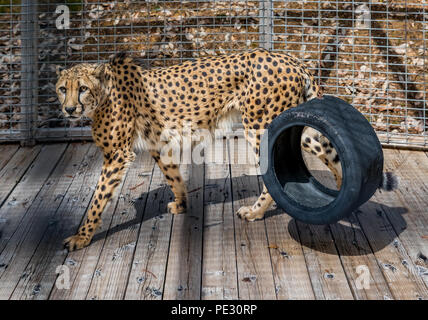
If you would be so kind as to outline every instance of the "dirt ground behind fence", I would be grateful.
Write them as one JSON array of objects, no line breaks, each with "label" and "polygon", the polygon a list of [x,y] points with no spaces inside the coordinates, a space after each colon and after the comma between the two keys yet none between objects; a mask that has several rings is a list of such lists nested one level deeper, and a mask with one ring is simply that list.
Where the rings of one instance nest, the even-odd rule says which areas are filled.
[{"label": "dirt ground behind fence", "polygon": [[[397,133],[423,135],[426,131],[427,58],[428,53],[426,32],[426,5],[423,0],[407,3],[395,0],[371,2],[335,1],[274,1],[268,11],[260,12],[260,1],[175,1],[107,2],[87,1],[84,5],[74,4],[70,13],[71,29],[59,30],[55,27],[56,5],[47,1],[39,1],[39,87],[37,127],[61,127],[66,125],[61,118],[54,90],[55,71],[58,66],[69,66],[82,61],[104,61],[116,52],[125,50],[140,58],[152,67],[166,66],[188,59],[204,56],[235,52],[266,45],[260,41],[260,23],[263,16],[272,13],[272,43],[267,45],[275,50],[285,50],[305,61],[319,78],[325,93],[337,95],[348,101],[364,113],[377,130]],[[18,127],[20,120],[20,31],[19,10],[12,6],[9,14],[6,7],[1,14],[0,30],[0,130]],[[368,26],[361,18],[367,10],[371,14]]]}]

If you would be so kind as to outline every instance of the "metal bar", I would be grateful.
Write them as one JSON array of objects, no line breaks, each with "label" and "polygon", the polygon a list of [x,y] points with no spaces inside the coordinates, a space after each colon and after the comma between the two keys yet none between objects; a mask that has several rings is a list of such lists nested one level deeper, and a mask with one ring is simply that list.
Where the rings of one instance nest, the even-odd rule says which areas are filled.
[{"label": "metal bar", "polygon": [[259,3],[259,12],[260,20],[259,24],[260,42],[260,46],[268,50],[272,50],[273,48],[273,4],[272,0],[261,0]]},{"label": "metal bar", "polygon": [[38,103],[38,8],[37,1],[23,0],[21,8],[21,45],[22,49],[21,72],[21,113],[25,120],[21,125],[22,134],[21,141],[21,145],[33,145],[35,142],[35,126],[37,119],[37,114],[36,110]]}]

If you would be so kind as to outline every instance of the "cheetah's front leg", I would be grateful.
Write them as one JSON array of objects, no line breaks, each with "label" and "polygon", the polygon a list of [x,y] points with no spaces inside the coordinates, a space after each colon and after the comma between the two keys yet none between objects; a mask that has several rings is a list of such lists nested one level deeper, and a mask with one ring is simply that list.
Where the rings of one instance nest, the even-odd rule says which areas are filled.
[{"label": "cheetah's front leg", "polygon": [[87,217],[85,222],[79,229],[77,234],[64,240],[64,246],[70,251],[77,250],[89,245],[97,228],[101,222],[101,215],[106,206],[113,196],[116,188],[121,182],[127,167],[135,158],[135,154],[132,152],[128,152],[120,150],[109,154],[105,154],[102,170],[90,208],[87,213]]}]

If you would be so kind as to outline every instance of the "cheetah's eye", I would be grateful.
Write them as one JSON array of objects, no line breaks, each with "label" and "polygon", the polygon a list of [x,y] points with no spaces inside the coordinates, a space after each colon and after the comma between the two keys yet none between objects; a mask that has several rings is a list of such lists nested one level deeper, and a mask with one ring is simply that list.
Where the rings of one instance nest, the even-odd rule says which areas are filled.
[{"label": "cheetah's eye", "polygon": [[88,89],[88,87],[84,86],[80,86],[79,90],[81,93],[87,91]]},{"label": "cheetah's eye", "polygon": [[59,88],[60,92],[64,94],[66,93],[66,88],[63,86]]}]

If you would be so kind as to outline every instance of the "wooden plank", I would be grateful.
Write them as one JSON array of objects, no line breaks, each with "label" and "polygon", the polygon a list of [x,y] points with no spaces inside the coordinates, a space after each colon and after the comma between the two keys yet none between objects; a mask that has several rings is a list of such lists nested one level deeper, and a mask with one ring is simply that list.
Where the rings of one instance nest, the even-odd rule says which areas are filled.
[{"label": "wooden plank", "polygon": [[[202,280],[201,298],[205,300],[217,299],[218,300],[236,300],[238,297],[238,289],[236,263],[236,251],[234,235],[234,213],[232,203],[232,196],[230,170],[228,152],[223,152],[223,138],[213,145],[217,147],[213,153],[207,153],[207,157],[212,160],[205,166],[204,207],[204,222]],[[224,154],[223,163],[219,164],[214,163],[213,158],[213,154]]]},{"label": "wooden plank", "polygon": [[0,170],[10,161],[13,156],[17,151],[19,149],[19,145],[15,144],[11,145],[0,145]]},{"label": "wooden plank", "polygon": [[[391,298],[392,295],[370,247],[358,222],[355,218],[351,217],[330,226],[331,233],[350,287],[355,299],[366,299],[379,300]],[[306,155],[305,159],[307,166],[318,180],[328,187],[335,188],[335,184],[333,176],[326,166],[317,158],[311,155]]]},{"label": "wooden plank", "polygon": [[[413,264],[406,265],[414,274],[420,276],[427,286],[428,284],[428,217],[427,213],[428,203],[428,183],[427,179],[428,175],[428,154],[421,152],[413,152],[401,150],[384,150],[385,158],[385,166],[388,171],[392,171],[399,177],[400,181],[399,188],[393,193],[377,193],[375,199],[384,205],[383,207],[389,220],[397,233],[404,248]],[[399,211],[403,214],[398,214],[394,208],[404,208],[408,212]]]},{"label": "wooden plank", "polygon": [[[0,256],[1,260],[9,266],[2,272],[0,272],[0,281],[4,284],[8,286],[0,291],[0,298],[5,299],[9,298],[19,280],[25,279],[29,274],[25,272],[29,261],[34,253],[48,226],[55,214],[60,204],[72,181],[72,175],[75,170],[74,166],[81,163],[88,149],[88,146],[80,147],[76,145],[69,145],[52,173],[49,177],[48,182],[42,185],[40,191],[29,207],[27,212],[18,224],[16,229],[4,248]],[[52,162],[56,162],[56,158],[51,158]],[[58,152],[57,157],[62,153]],[[55,152],[60,151],[56,148]]]},{"label": "wooden plank", "polygon": [[80,222],[93,193],[93,186],[96,182],[98,177],[98,169],[102,162],[102,156],[98,149],[95,145],[91,144],[84,147],[79,144],[75,144],[77,149],[82,149],[87,148],[88,150],[80,164],[77,164],[70,170],[71,184],[63,197],[59,196],[53,202],[61,201],[59,208],[56,211],[55,215],[46,220],[48,224],[47,228],[36,250],[32,256],[24,272],[26,276],[20,279],[17,286],[13,292],[12,299],[36,299],[43,300],[48,298],[57,278],[57,268],[63,268],[72,269],[78,264],[71,260],[64,261],[68,251],[63,248],[63,241],[65,237],[75,232],[77,226]]},{"label": "wooden plank", "polygon": [[151,177],[153,171],[154,161],[149,153],[144,153],[143,156],[139,156],[128,171],[123,185],[122,192],[123,197],[120,198],[114,212],[111,227],[107,232],[106,240],[101,252],[96,268],[97,274],[92,281],[87,296],[88,299],[114,300],[123,299],[134,255],[140,227],[147,198]]},{"label": "wooden plank", "polygon": [[167,212],[167,204],[174,199],[169,187],[166,183],[165,176],[156,164],[153,174],[150,186],[150,190],[147,201],[136,247],[134,258],[131,265],[131,272],[126,291],[125,299],[132,300],[140,299],[145,300],[158,300],[162,299],[170,241],[173,216]]},{"label": "wooden plank", "polygon": [[297,222],[298,235],[291,235],[296,238],[299,237],[303,247],[306,263],[310,276],[312,285],[316,299],[324,299],[328,300],[339,299],[354,299],[335,246],[329,227],[325,226],[311,225]]},{"label": "wooden plank", "polygon": [[[265,223],[267,231],[268,245],[272,262],[273,273],[277,298],[281,300],[307,300],[315,298],[306,264],[305,257],[303,253],[303,249],[298,239],[294,239],[290,234],[297,234],[296,224],[294,220],[280,209],[275,209],[275,204],[273,210],[267,212],[265,216]],[[259,176],[260,187],[262,188],[262,180]]]},{"label": "wooden plank", "polygon": [[[412,153],[406,154],[396,150],[389,161],[395,161],[398,175],[404,182],[397,191],[390,193],[376,193],[372,200],[361,207],[356,215],[363,229],[391,291],[394,298],[399,299],[426,299],[428,295],[427,288],[424,282],[425,276],[420,273],[418,253],[425,247],[423,239],[418,239],[418,233],[426,230],[426,220],[425,216],[426,208],[423,192],[416,191],[423,186],[423,182],[417,177],[422,175],[420,166],[415,166],[410,170],[415,170],[416,174],[403,173],[408,169],[401,171],[398,167],[405,167],[412,162]],[[406,155],[403,157],[399,154]]]},{"label": "wooden plank", "polygon": [[[297,235],[292,228],[290,231],[291,236],[302,244],[307,267],[310,275],[312,285],[316,299],[325,299],[329,300],[336,299],[354,299],[352,291],[349,285],[345,271],[341,262],[340,257],[333,239],[330,227],[327,225],[311,225],[296,221],[297,231]],[[304,157],[308,170],[322,183],[331,187],[331,174],[327,171],[323,170],[323,166],[318,159],[305,153]]]},{"label": "wooden plank", "polygon": [[[89,289],[93,278],[98,277],[102,271],[97,269],[97,265],[106,240],[107,233],[111,227],[116,206],[119,201],[128,201],[126,194],[129,190],[124,190],[123,185],[127,178],[127,174],[120,186],[118,186],[117,192],[111,203],[104,211],[102,217],[103,223],[97,231],[90,245],[82,249],[68,253],[65,262],[69,267],[69,271],[71,287],[67,290],[61,289],[54,287],[48,299],[59,300],[82,300],[87,298]],[[93,176],[91,176],[89,185],[95,190],[101,168],[102,160],[95,167]],[[82,224],[86,215],[86,208],[77,213],[78,223]],[[79,225],[75,224],[74,231],[69,234],[72,234],[77,231]],[[134,163],[130,169],[136,164]],[[89,200],[87,205],[89,205]]]},{"label": "wooden plank", "polygon": [[[237,218],[234,219],[236,248],[237,256],[238,284],[239,299],[276,299],[274,279],[271,259],[269,251],[265,224],[263,220],[250,222]],[[261,193],[257,176],[254,174],[256,170],[254,165],[231,163],[232,182],[233,210],[234,214],[241,206],[253,205]],[[229,155],[235,154],[233,159],[238,159],[237,154],[246,153],[245,146],[239,144],[237,149],[229,148]]]},{"label": "wooden plank", "polygon": [[54,168],[61,157],[67,145],[65,144],[58,144],[54,145],[45,146],[40,154],[6,201],[6,204],[0,208],[0,217],[4,222],[0,231],[2,237],[0,241],[0,265],[3,265],[0,269],[0,296],[7,298],[10,294],[15,286],[25,267],[25,257],[31,253],[27,251],[27,245],[30,252],[33,242],[25,242],[22,238],[24,234],[28,233],[25,227],[21,228],[27,214],[34,215],[34,208],[39,207],[40,201],[38,200],[33,204]]},{"label": "wooden plank", "polygon": [[[20,148],[12,157],[3,168],[0,172],[0,206],[2,206],[7,198],[20,180],[28,168],[37,156],[42,148],[42,147],[38,145],[31,148]],[[0,220],[0,224],[3,222]]]},{"label": "wooden plank", "polygon": [[[27,212],[33,201],[48,178],[65,150],[67,144],[54,144],[43,147],[39,155],[33,163],[28,167],[24,166],[32,162],[22,157],[21,148],[16,155],[16,160],[22,160],[17,162],[11,160],[2,170],[14,169],[18,166],[22,166],[27,168],[25,174],[10,194],[5,200],[4,204],[0,209],[0,222],[1,220],[0,231],[1,236],[0,243],[0,254],[17,228],[22,219]],[[33,149],[31,147],[29,157],[33,159]],[[7,180],[11,182],[15,177],[8,176]],[[23,169],[16,169],[20,172],[23,172]],[[0,264],[5,262],[0,259]]]},{"label": "wooden plank", "polygon": [[[66,267],[69,272],[70,288],[66,289],[62,289],[54,286],[49,295],[49,299],[58,300],[64,300],[77,299],[81,300],[85,298],[89,287],[103,242],[102,236],[94,239],[90,246],[80,250],[69,253],[65,250],[61,251],[61,256],[58,260]],[[70,197],[63,208],[64,212],[64,222],[58,229],[62,234],[55,236],[61,238],[61,244],[63,239],[77,232],[79,225],[83,222],[86,215],[87,209],[93,196],[100,173],[103,160],[102,152],[94,145],[91,149],[89,160],[89,167],[83,178],[82,184],[80,188],[76,185],[73,193],[70,193]],[[104,222],[97,232],[95,236],[102,235],[105,230],[109,228],[109,220],[112,212],[111,207],[103,213]]]},{"label": "wooden plank", "polygon": [[204,166],[192,164],[190,165],[181,165],[181,171],[183,174],[183,179],[188,181],[188,208],[186,213],[174,216],[171,237],[163,299],[170,300],[191,300],[200,299],[201,283],[202,255],[203,208],[203,194],[204,172]]},{"label": "wooden plank", "polygon": [[357,220],[352,217],[341,222],[330,226],[336,247],[339,253],[342,264],[351,289],[355,299],[374,300],[391,299],[393,296],[384,278],[377,261]]},{"label": "wooden plank", "polygon": [[372,249],[391,291],[393,298],[401,300],[406,299],[418,299],[427,297],[427,290],[421,278],[409,271],[408,265],[414,267],[400,240],[389,221],[387,216],[389,213],[383,208],[385,206],[373,201],[362,206],[356,215]]}]

